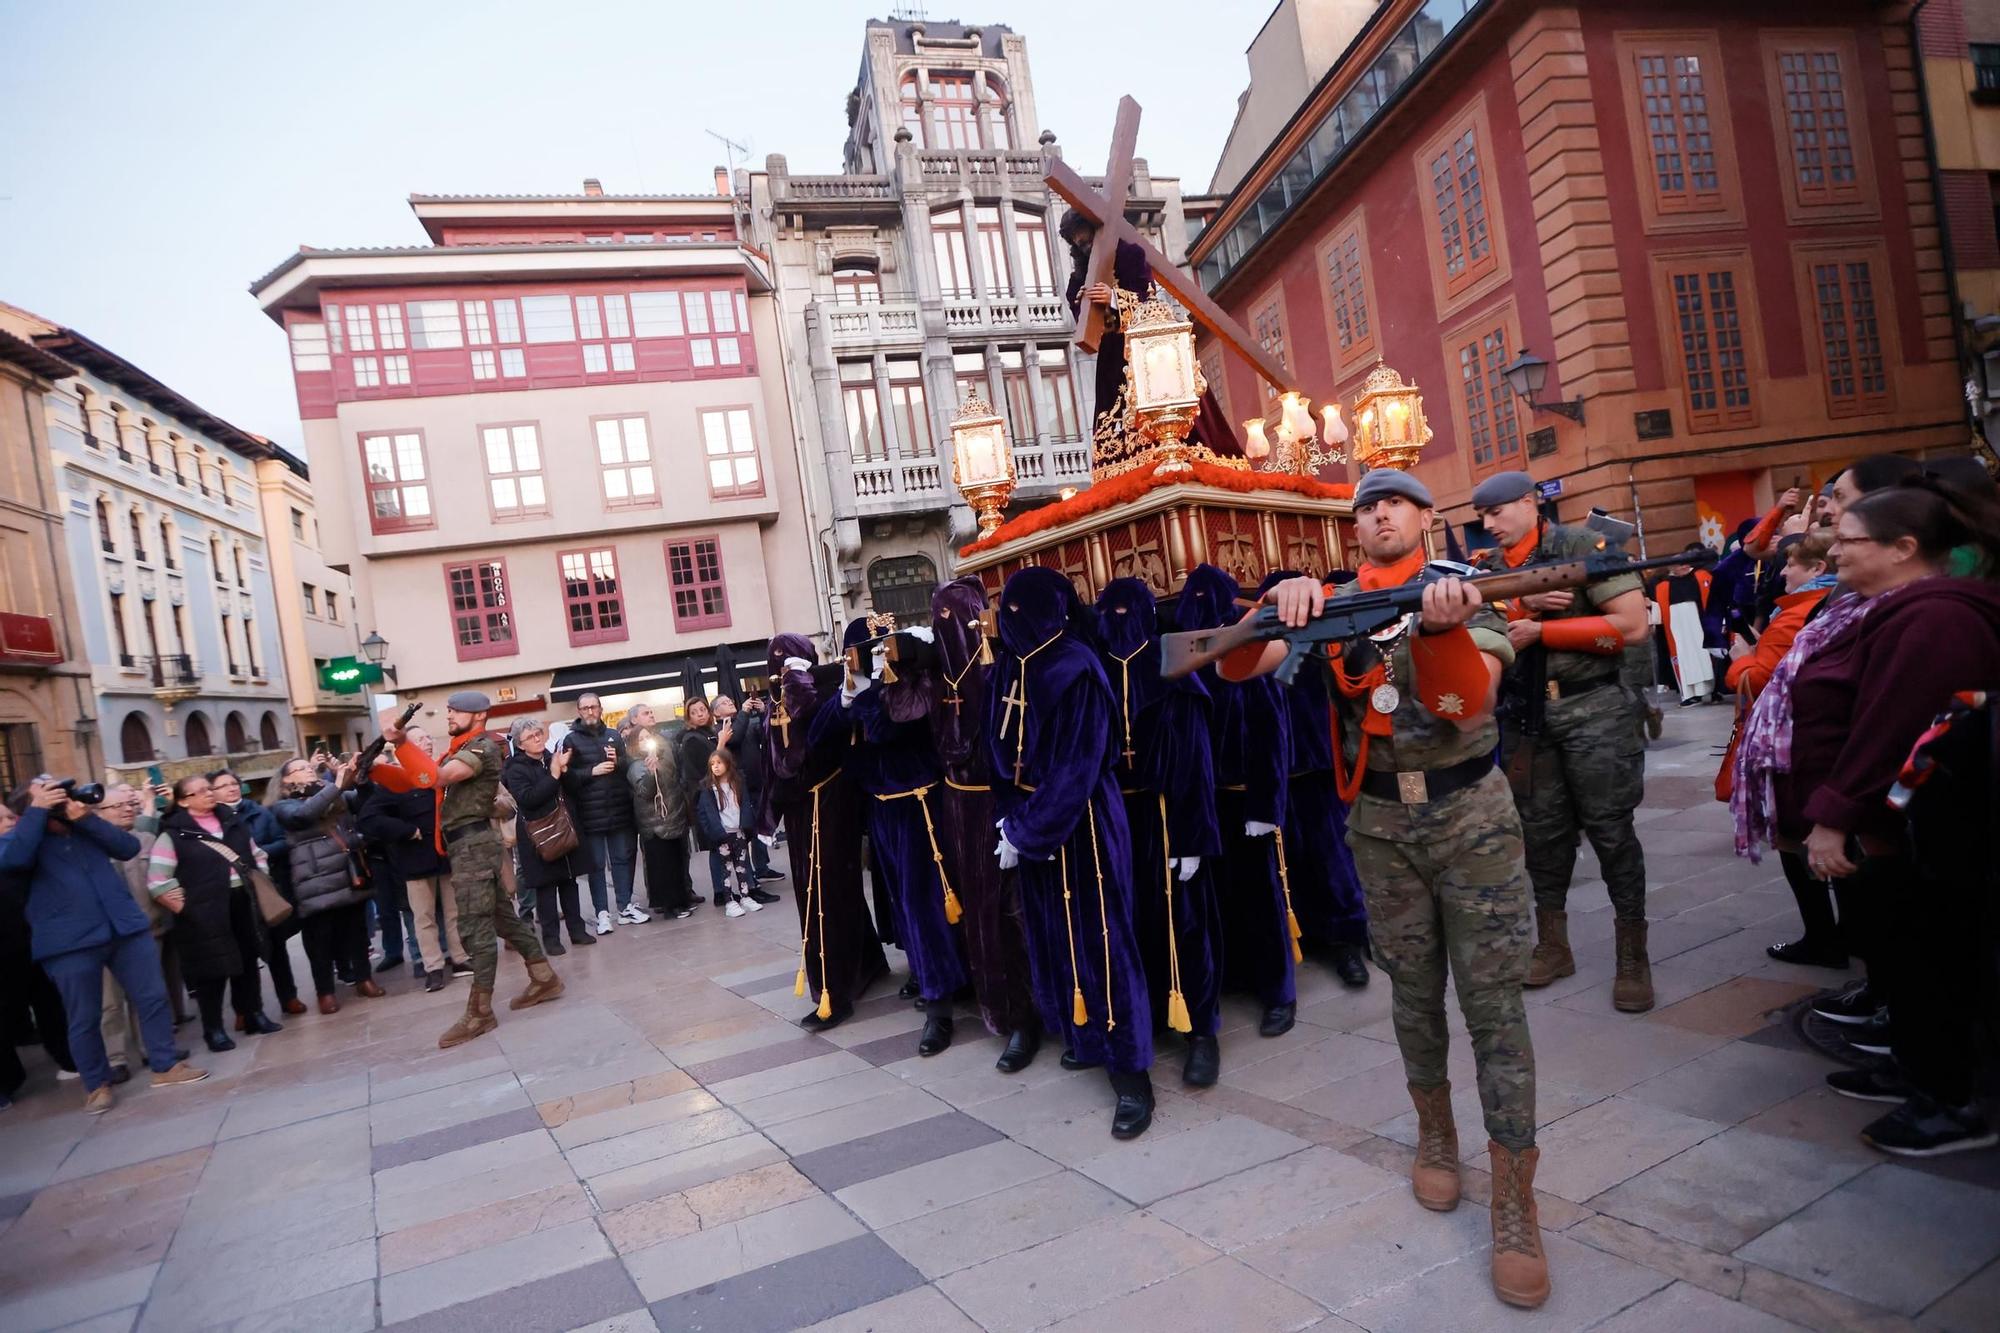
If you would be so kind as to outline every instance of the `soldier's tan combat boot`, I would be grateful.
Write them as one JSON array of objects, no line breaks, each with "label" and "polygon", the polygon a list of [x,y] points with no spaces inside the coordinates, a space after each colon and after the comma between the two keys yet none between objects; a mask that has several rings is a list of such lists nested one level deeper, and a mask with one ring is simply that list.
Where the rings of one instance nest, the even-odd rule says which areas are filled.
[{"label": "soldier's tan combat boot", "polygon": [[1524,984],[1530,989],[1545,986],[1560,978],[1574,975],[1576,967],[1567,936],[1567,912],[1536,908],[1537,942],[1531,958],[1529,972]]},{"label": "soldier's tan combat boot", "polygon": [[1422,1207],[1435,1211],[1451,1211],[1460,1200],[1459,1146],[1453,1115],[1450,1084],[1446,1082],[1433,1088],[1410,1084],[1409,1091],[1418,1116],[1418,1137],[1417,1154],[1411,1177],[1413,1194]]},{"label": "soldier's tan combat boot", "polygon": [[1615,922],[1616,972],[1612,993],[1614,1008],[1623,1012],[1646,1012],[1654,1006],[1655,998],[1647,949],[1648,922],[1619,920]]},{"label": "soldier's tan combat boot", "polygon": [[1540,1150],[1532,1148],[1516,1152],[1489,1140],[1492,1181],[1490,1216],[1492,1240],[1492,1282],[1499,1299],[1512,1306],[1534,1309],[1545,1302],[1551,1291],[1546,1258],[1541,1243],[1533,1181]]},{"label": "soldier's tan combat boot", "polygon": [[565,986],[546,959],[527,963],[527,967],[530,983],[526,990],[509,1002],[510,1009],[519,1010],[559,998],[564,992]]},{"label": "soldier's tan combat boot", "polygon": [[491,1010],[491,989],[470,988],[465,1012],[438,1040],[439,1049],[448,1049],[472,1040],[496,1028],[498,1023]]}]

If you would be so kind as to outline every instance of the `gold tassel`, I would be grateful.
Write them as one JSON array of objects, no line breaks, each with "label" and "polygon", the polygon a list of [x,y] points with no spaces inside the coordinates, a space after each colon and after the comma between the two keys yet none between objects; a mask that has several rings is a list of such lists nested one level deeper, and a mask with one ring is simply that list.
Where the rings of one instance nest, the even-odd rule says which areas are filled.
[{"label": "gold tassel", "polygon": [[1302,930],[1295,913],[1288,909],[1287,913],[1293,958],[1295,964],[1303,961],[1303,953],[1300,941],[1302,937]]},{"label": "gold tassel", "polygon": [[1068,879],[1066,846],[1059,848],[1059,865],[1064,901],[1065,918],[1073,982],[1073,1001],[1072,1020],[1074,1025],[1080,1027],[1088,1024],[1088,1014],[1080,984],[1080,973],[1077,965],[1073,918],[1072,895]]},{"label": "gold tassel", "polygon": [[1192,1029],[1191,1018],[1183,995],[1177,988],[1169,991],[1167,999],[1167,1022],[1170,1029],[1182,1033],[1190,1033]]},{"label": "gold tassel", "polygon": [[945,912],[948,924],[953,925],[958,925],[962,917],[962,908],[957,896],[947,883],[945,889],[944,902]]},{"label": "gold tassel", "polygon": [[991,648],[989,640],[982,631],[979,637],[979,646],[978,661],[983,665],[989,666],[993,665],[995,660]]},{"label": "gold tassel", "polygon": [[1295,965],[1303,961],[1303,952],[1300,942],[1302,931],[1293,908],[1283,833],[1281,828],[1274,832],[1275,849],[1285,904],[1292,955]]},{"label": "gold tassel", "polygon": [[1095,826],[1093,802],[1086,801],[1086,821],[1089,826],[1095,876],[1100,904],[1100,928],[1104,949],[1104,964],[1106,999],[1106,1029],[1107,1034],[1116,1028],[1115,1009],[1113,1004],[1110,949],[1108,930],[1108,915],[1103,882],[1101,862]]},{"label": "gold tassel", "polygon": [[1166,918],[1168,936],[1169,970],[1167,1012],[1168,1025],[1171,1030],[1183,1033],[1192,1033],[1191,1017],[1180,987],[1181,973],[1178,957],[1173,901],[1174,874],[1170,835],[1167,828],[1167,807],[1163,791],[1157,795],[1162,835],[1162,862],[1164,871]]},{"label": "gold tassel", "polygon": [[802,961],[796,976],[794,992],[795,997],[804,997],[807,993],[807,969]]},{"label": "gold tassel", "polygon": [[816,1013],[819,1019],[824,1020],[831,1017],[833,1009],[830,994],[830,989],[823,987]]},{"label": "gold tassel", "polygon": [[883,664],[883,673],[881,679],[884,684],[892,684],[897,683],[898,679],[892,662],[885,657]]},{"label": "gold tassel", "polygon": [[1075,1026],[1082,1027],[1088,1024],[1088,1015],[1084,997],[1079,985],[1073,992],[1073,1002],[1072,1021]]}]

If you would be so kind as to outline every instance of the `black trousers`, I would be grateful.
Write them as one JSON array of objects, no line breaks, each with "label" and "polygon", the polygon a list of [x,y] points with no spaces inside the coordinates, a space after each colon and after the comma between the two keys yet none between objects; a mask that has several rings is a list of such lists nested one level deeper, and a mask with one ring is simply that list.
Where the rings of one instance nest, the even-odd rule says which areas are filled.
[{"label": "black trousers", "polygon": [[204,1030],[226,1029],[223,1018],[222,1002],[225,990],[229,992],[233,1012],[239,1015],[258,1013],[262,1009],[261,992],[254,957],[243,971],[232,977],[203,979],[191,983]]},{"label": "black trousers", "polygon": [[1785,877],[1794,897],[1803,924],[1805,942],[1815,948],[1848,951],[1841,927],[1835,920],[1833,892],[1825,881],[1815,878],[1809,869],[1803,852],[1781,851],[1779,855]]},{"label": "black trousers", "polygon": [[1907,1081],[1946,1106],[1962,1107],[1974,1098],[1977,1028],[1982,1016],[1983,947],[1991,947],[1983,932],[1980,870],[1967,866],[1964,874],[1933,876],[1922,873],[1913,861],[1901,857],[1870,860],[1859,879],[1894,905],[1877,916],[1879,942],[1869,957],[1870,991],[1890,1006],[1892,1054]]},{"label": "black trousers", "polygon": [[672,838],[642,837],[640,841],[649,905],[654,913],[671,913],[685,909],[692,901],[688,844],[686,836]]},{"label": "black trousers", "polygon": [[316,993],[322,996],[335,994],[335,965],[342,962],[357,982],[371,977],[365,902],[326,910],[305,918],[301,931]]},{"label": "black trousers", "polygon": [[540,887],[535,890],[536,903],[535,921],[545,942],[558,939],[562,925],[567,924],[571,940],[578,940],[586,935],[586,926],[580,910],[580,897],[576,878],[567,878],[560,883]]}]

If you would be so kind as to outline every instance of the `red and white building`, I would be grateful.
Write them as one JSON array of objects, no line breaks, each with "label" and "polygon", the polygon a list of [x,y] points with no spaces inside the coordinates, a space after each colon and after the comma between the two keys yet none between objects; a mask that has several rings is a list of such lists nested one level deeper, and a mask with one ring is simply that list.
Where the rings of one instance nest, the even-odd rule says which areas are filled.
[{"label": "red and white building", "polygon": [[328,564],[353,572],[364,627],[383,636],[398,691],[439,699],[447,688],[481,687],[510,711],[530,711],[595,688],[613,711],[625,695],[672,707],[696,689],[713,694],[720,670],[754,681],[772,632],[826,630],[785,393],[769,260],[741,238],[728,194],[616,196],[589,180],[580,195],[411,197],[430,244],[386,249],[299,250],[251,286],[264,311],[286,330]]}]

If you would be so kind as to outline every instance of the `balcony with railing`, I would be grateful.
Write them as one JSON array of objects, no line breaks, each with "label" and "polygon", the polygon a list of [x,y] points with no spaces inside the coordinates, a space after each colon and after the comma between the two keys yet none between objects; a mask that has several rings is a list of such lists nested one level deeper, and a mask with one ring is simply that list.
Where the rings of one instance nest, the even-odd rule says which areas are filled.
[{"label": "balcony with railing", "polygon": [[947,297],[943,306],[946,334],[1014,333],[1028,331],[1066,332],[1070,325],[1070,316],[1065,302],[1054,292],[1019,297],[1008,295],[989,296],[985,301]]},{"label": "balcony with railing", "polygon": [[[857,517],[868,518],[924,510],[941,510],[959,500],[951,483],[949,457],[925,456],[857,459],[852,462]],[[1091,475],[1091,451],[1088,443],[1080,440],[1031,442],[1016,446],[1013,452],[1017,477],[1017,496],[1027,499],[1044,498],[1064,486],[1088,486]]]},{"label": "balcony with railing", "polygon": [[1018,194],[1042,192],[1046,167],[1040,152],[1012,150],[920,150],[915,153],[918,178],[924,186],[936,188],[970,188],[975,196],[993,196],[1005,192]]},{"label": "balcony with railing", "polygon": [[920,306],[914,302],[899,302],[850,305],[819,302],[819,308],[830,346],[836,350],[900,343],[918,343],[923,338],[923,324]]},{"label": "balcony with railing", "polygon": [[202,681],[199,666],[189,654],[155,656],[140,659],[141,667],[150,677],[153,688],[158,694],[183,697],[199,691]]}]

